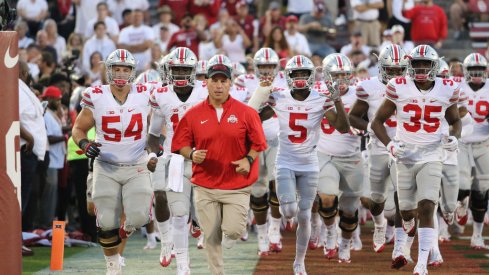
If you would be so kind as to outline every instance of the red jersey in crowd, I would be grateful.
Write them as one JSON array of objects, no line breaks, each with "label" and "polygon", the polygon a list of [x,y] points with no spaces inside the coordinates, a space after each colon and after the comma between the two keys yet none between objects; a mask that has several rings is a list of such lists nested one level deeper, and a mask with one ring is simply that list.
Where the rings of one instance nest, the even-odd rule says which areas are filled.
[{"label": "red jersey in crowd", "polygon": [[402,11],[404,16],[412,21],[411,30],[411,39],[415,44],[422,43],[428,43],[430,42],[435,43],[446,38],[448,28],[446,15],[443,9],[436,5],[427,6],[423,5],[418,5],[409,10]]},{"label": "red jersey in crowd", "polygon": [[183,17],[189,10],[189,6],[190,0],[159,0],[159,7],[164,6],[162,5],[167,5],[171,8],[173,17],[172,18],[172,22],[177,25],[180,26],[180,22]]},{"label": "red jersey in crowd", "polygon": [[167,45],[167,51],[169,51],[174,47],[186,47],[190,49],[197,55],[199,51],[198,50],[198,46],[200,42],[200,40],[198,36],[197,31],[194,29],[187,30],[181,29],[181,30],[174,33],[170,39],[170,40]]},{"label": "red jersey in crowd", "polygon": [[221,4],[221,0],[212,0],[210,4],[206,5],[199,5],[195,4],[195,0],[191,0],[190,2],[189,9],[190,14],[197,15],[197,14],[201,14],[205,16],[208,22],[209,26],[217,21],[217,18]]},{"label": "red jersey in crowd", "polygon": [[254,17],[250,15],[248,15],[243,19],[238,18],[240,17],[235,17],[236,22],[240,25],[243,30],[250,40],[253,40],[254,27],[253,23],[254,21]]}]

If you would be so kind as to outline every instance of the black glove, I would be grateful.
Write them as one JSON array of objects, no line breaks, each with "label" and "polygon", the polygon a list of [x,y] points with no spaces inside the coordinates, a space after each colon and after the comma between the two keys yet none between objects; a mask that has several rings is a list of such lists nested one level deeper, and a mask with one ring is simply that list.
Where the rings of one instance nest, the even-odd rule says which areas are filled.
[{"label": "black glove", "polygon": [[100,152],[100,150],[98,147],[102,146],[101,144],[93,141],[89,141],[88,139],[83,139],[78,143],[79,148],[83,150],[85,154],[88,158],[94,158],[98,156]]}]

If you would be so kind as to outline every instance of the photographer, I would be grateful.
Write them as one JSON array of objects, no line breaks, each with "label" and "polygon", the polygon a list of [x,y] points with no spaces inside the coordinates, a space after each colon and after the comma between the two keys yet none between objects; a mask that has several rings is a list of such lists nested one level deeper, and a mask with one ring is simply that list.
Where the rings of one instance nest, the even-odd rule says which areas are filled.
[{"label": "photographer", "polygon": [[302,16],[299,23],[299,31],[305,34],[311,51],[313,55],[318,55],[322,58],[332,53],[336,52],[334,48],[329,45],[330,39],[335,39],[336,32],[333,19],[328,11],[327,11],[323,1],[319,0],[315,0],[313,10],[311,14],[307,14]]}]

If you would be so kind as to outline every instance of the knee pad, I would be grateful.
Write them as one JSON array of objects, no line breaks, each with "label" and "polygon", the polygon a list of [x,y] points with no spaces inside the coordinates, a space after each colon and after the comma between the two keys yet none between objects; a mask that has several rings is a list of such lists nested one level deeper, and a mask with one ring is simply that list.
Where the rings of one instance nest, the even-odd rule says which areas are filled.
[{"label": "knee pad", "polygon": [[281,215],[287,219],[295,218],[298,212],[298,206],[297,202],[290,202],[288,203],[282,203],[279,208]]},{"label": "knee pad", "polygon": [[470,195],[470,190],[464,190],[460,189],[458,193],[458,197],[457,199],[458,201],[462,201],[467,197]]},{"label": "knee pad", "polygon": [[188,215],[184,215],[184,216],[173,217],[172,220],[173,228],[176,229],[180,229],[185,231],[187,224],[188,219]]},{"label": "knee pad", "polygon": [[480,223],[484,221],[484,217],[488,207],[488,202],[487,191],[484,195],[483,193],[478,191],[472,190],[469,205],[472,212],[473,218],[475,222],[479,222]]},{"label": "knee pad", "polygon": [[250,207],[254,212],[258,212],[258,213],[267,211],[269,207],[267,199],[267,194],[266,194],[261,197],[256,197],[252,195],[250,197]]},{"label": "knee pad", "polygon": [[297,215],[298,224],[302,225],[302,226],[310,224],[311,216],[311,211],[309,210],[300,210]]},{"label": "knee pad", "polygon": [[338,198],[339,197],[335,196],[334,202],[332,207],[323,207],[321,198],[319,197],[321,196],[317,196],[317,197],[319,201],[319,210],[318,212],[321,217],[326,219],[330,218],[334,218],[338,212]]},{"label": "knee pad", "polygon": [[107,230],[102,230],[101,228],[97,228],[97,235],[98,243],[104,248],[112,248],[116,247],[121,243],[121,239],[119,235],[119,229]]},{"label": "knee pad", "polygon": [[279,202],[276,192],[276,185],[275,181],[270,181],[269,184],[269,194],[268,201],[270,205],[278,207],[280,205]]},{"label": "knee pad", "polygon": [[343,231],[347,232],[351,232],[355,231],[358,225],[358,211],[356,211],[354,217],[346,217],[343,212],[344,211],[339,210],[340,218],[339,226]]},{"label": "knee pad", "polygon": [[188,216],[190,211],[185,203],[181,201],[176,201],[174,202],[173,202],[169,205],[171,214],[174,217]]}]

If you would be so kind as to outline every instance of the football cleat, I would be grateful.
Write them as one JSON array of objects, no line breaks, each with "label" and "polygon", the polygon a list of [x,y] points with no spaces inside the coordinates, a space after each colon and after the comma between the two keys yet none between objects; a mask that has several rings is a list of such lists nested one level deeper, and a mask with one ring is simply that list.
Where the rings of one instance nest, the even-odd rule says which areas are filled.
[{"label": "football cleat", "polygon": [[467,223],[468,219],[468,210],[467,212],[468,206],[468,202],[469,196],[462,201],[463,202],[458,201],[457,204],[457,206],[455,212],[455,218],[456,222],[460,225],[464,225]]},{"label": "football cleat", "polygon": [[203,249],[204,247],[204,234],[201,234],[198,239],[197,244],[197,248],[199,249]]},{"label": "football cleat", "polygon": [[381,227],[375,226],[373,237],[373,248],[376,253],[379,253],[383,251],[385,247],[386,237],[386,229],[387,223],[385,220],[384,223]]},{"label": "football cleat", "polygon": [[190,269],[188,264],[181,264],[177,265],[177,275],[190,275]]},{"label": "football cleat", "polygon": [[285,231],[294,232],[296,227],[294,219],[293,218],[288,220],[287,221],[285,227]]},{"label": "football cleat", "polygon": [[134,231],[129,231],[131,232],[124,230],[124,225],[121,225],[119,229],[119,235],[121,239],[125,239],[131,236]]},{"label": "football cleat", "polygon": [[324,254],[327,259],[331,259],[335,257],[337,253],[337,246],[338,248],[337,241],[337,233],[336,229],[331,229],[333,230],[326,230],[326,239],[323,250]]},{"label": "football cleat", "polygon": [[246,229],[242,236],[240,238],[241,241],[247,241],[249,237],[248,230]]},{"label": "football cleat", "polygon": [[489,247],[485,245],[484,240],[481,235],[475,236],[473,235],[471,238],[471,245],[470,243],[471,248],[475,249],[476,250],[488,250],[489,248]]},{"label": "football cleat", "polygon": [[172,252],[173,244],[171,243],[163,243],[162,241],[161,245],[160,260],[160,265],[163,267],[168,267],[170,264],[172,260]]},{"label": "football cleat", "polygon": [[294,264],[293,268],[294,270],[294,274],[297,275],[307,275],[307,272],[306,272],[304,264]]},{"label": "football cleat", "polygon": [[386,236],[385,244],[392,244],[394,243],[395,233],[395,227],[393,226],[387,225],[386,230],[385,236]]},{"label": "football cleat", "polygon": [[199,226],[192,224],[190,226],[190,232],[193,238],[199,238],[202,232]]},{"label": "football cleat", "polygon": [[267,236],[260,236],[259,234],[258,239],[258,255],[261,256],[268,256],[269,254],[269,241]]},{"label": "football cleat", "polygon": [[413,270],[413,275],[427,275],[428,273],[428,271],[426,265],[422,264],[417,264],[415,267],[414,272]]},{"label": "football cleat", "polygon": [[439,250],[436,250],[432,248],[430,252],[430,255],[428,261],[428,266],[433,267],[439,267],[442,265],[443,261],[442,255],[441,254]]},{"label": "football cleat", "polygon": [[338,262],[341,263],[351,263],[350,252],[350,241],[345,241],[343,240],[339,246],[338,253]]},{"label": "football cleat", "polygon": [[277,228],[270,227],[268,233],[269,247],[269,251],[273,252],[277,252],[277,253],[282,251],[282,246],[280,230],[281,229]]},{"label": "football cleat", "polygon": [[314,250],[318,248],[319,242],[320,237],[319,236],[321,232],[321,224],[315,226],[311,226],[311,235],[309,240],[308,247],[310,250]]},{"label": "football cleat", "polygon": [[404,266],[408,264],[408,262],[403,252],[403,248],[398,246],[396,247],[395,245],[392,255],[392,259],[391,268],[395,269],[399,269]]},{"label": "football cleat", "polygon": [[402,226],[407,235],[411,235],[415,233],[416,227],[416,223],[414,218],[408,221],[402,220]]}]

